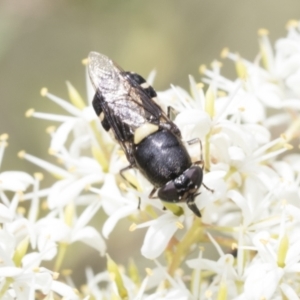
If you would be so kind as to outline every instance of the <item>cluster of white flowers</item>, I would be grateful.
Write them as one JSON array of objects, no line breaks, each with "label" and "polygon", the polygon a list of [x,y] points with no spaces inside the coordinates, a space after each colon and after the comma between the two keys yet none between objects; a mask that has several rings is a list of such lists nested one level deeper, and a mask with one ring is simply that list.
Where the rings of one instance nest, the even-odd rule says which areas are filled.
[{"label": "cluster of white flowers", "polygon": [[[58,179],[47,189],[40,189],[41,174],[30,175],[23,172],[0,172],[0,220],[2,224],[0,231],[0,299],[34,299],[41,293],[48,299],[145,299],[201,299],[234,300],[300,299],[300,188],[300,156],[296,147],[300,133],[300,24],[292,20],[287,26],[287,37],[277,40],[274,50],[270,44],[266,30],[259,30],[260,51],[253,63],[225,49],[221,55],[232,60],[236,65],[237,79],[231,80],[221,75],[221,63],[213,62],[211,69],[201,66],[203,84],[190,77],[190,94],[181,88],[173,86],[170,90],[158,93],[158,100],[163,109],[171,105],[178,113],[174,121],[181,130],[184,142],[199,137],[202,141],[205,166],[204,184],[214,192],[201,187],[196,203],[203,217],[198,219],[184,203],[170,204],[147,198],[153,188],[136,169],[125,173],[132,186],[121,180],[119,170],[128,164],[125,155],[102,127],[91,105],[94,92],[87,75],[87,104],[71,84],[67,83],[70,103],[42,89],[41,94],[63,108],[67,115],[58,115],[28,110],[25,115],[59,122],[58,128],[49,128],[51,139],[49,152],[60,161],[58,166],[21,151],[19,156],[39,166]],[[130,262],[128,269],[119,266],[108,254],[105,242],[121,218],[134,217],[135,223],[130,226],[128,234],[132,234],[139,228],[147,228],[140,254],[153,261],[154,269],[146,269],[147,276],[141,280],[135,260]],[[58,277],[67,246],[76,241],[80,241],[97,250],[101,256],[107,254],[107,270],[95,275],[88,265],[85,272],[87,280],[84,289],[76,290],[70,276]],[[101,208],[107,216],[101,231],[87,224]],[[0,167],[8,137],[4,134],[0,138]],[[199,146],[188,147],[193,160],[199,160]],[[53,270],[42,267],[43,261],[55,261]],[[216,260],[206,253],[205,248],[216,249]],[[154,77],[152,73],[147,80],[151,84]],[[40,200],[47,199],[47,204]]]}]

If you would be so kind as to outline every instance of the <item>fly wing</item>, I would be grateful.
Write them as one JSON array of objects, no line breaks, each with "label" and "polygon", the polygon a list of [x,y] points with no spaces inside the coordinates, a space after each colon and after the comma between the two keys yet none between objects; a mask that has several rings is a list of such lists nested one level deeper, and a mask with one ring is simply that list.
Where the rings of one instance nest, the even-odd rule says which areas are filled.
[{"label": "fly wing", "polygon": [[109,90],[110,86],[107,85],[110,84],[115,84],[114,82],[115,80],[118,76],[118,69],[114,63],[106,56],[102,54],[95,52],[90,52],[88,58],[88,71],[92,84],[96,90],[106,86]]},{"label": "fly wing", "polygon": [[138,74],[131,72],[122,72],[122,75],[124,75],[130,85],[129,92],[130,97],[131,101],[142,108],[142,114],[144,119],[144,123],[148,122],[154,124],[159,125],[159,127],[167,129],[171,131],[181,139],[181,134],[178,128],[169,118],[163,111],[160,106],[156,103],[157,99],[157,95],[153,87],[149,85],[143,77]]},{"label": "fly wing", "polygon": [[128,158],[132,155],[133,149],[133,138],[135,130],[142,125],[146,123],[151,123],[170,130],[180,137],[180,131],[176,126],[165,114],[153,99],[156,97],[156,93],[152,87],[147,84],[145,80],[140,75],[124,71],[106,56],[95,52],[90,52],[88,59],[88,70],[91,81],[96,91],[93,103],[96,112],[99,116],[103,126],[107,131],[111,129],[116,140],[120,143]]}]

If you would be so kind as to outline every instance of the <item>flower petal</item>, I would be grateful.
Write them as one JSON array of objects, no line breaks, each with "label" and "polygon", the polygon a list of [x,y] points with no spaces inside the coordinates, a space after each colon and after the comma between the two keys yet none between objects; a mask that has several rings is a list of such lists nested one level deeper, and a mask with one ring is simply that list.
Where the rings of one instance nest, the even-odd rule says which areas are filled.
[{"label": "flower petal", "polygon": [[172,214],[168,213],[168,214],[163,215],[157,219],[155,221],[149,228],[146,234],[141,251],[142,255],[149,259],[153,259],[157,257],[164,251],[173,235],[177,231],[178,227],[176,226],[176,222],[178,222],[178,217]]},{"label": "flower petal", "polygon": [[34,181],[33,177],[28,174],[24,172],[16,171],[5,171],[7,172],[2,172],[0,175],[0,189],[4,190],[15,191],[25,191],[28,187],[29,185],[34,183]]},{"label": "flower petal", "polygon": [[72,238],[72,242],[76,241],[80,241],[90,246],[98,251],[99,251],[102,256],[105,254],[106,250],[106,245],[103,239],[99,233],[94,227],[87,226],[87,227],[81,229],[74,234]]}]

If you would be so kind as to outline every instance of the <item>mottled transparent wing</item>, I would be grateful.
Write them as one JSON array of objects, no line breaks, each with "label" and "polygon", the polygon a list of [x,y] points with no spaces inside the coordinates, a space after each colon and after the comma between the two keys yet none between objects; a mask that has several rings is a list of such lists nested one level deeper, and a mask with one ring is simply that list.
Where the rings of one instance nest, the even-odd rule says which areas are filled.
[{"label": "mottled transparent wing", "polygon": [[133,137],[135,130],[142,125],[146,123],[150,123],[155,124],[173,131],[176,135],[180,135],[180,131],[176,126],[165,114],[152,98],[156,98],[156,93],[152,87],[146,83],[145,79],[139,75],[131,72],[126,72],[106,56],[96,52],[90,52],[88,59],[88,70],[90,78],[98,96],[94,99],[93,104],[97,106],[99,116],[103,125],[107,130],[111,129],[115,137],[127,154],[132,153]]},{"label": "mottled transparent wing", "polygon": [[95,52],[90,52],[88,58],[88,70],[89,76],[93,85],[95,89],[100,89],[109,82],[112,83],[118,78],[118,73],[122,70],[111,60],[106,56],[102,54]]}]

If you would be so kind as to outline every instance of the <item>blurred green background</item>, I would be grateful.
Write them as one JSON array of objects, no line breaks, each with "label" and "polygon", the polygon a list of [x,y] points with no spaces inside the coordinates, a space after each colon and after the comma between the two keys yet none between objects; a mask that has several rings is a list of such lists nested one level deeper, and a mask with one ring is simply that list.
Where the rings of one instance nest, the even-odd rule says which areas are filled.
[{"label": "blurred green background", "polygon": [[[45,86],[55,95],[67,98],[66,80],[69,80],[85,97],[85,72],[81,61],[92,50],[106,54],[125,69],[135,71],[145,76],[153,69],[158,70],[154,87],[160,90],[167,89],[171,83],[188,88],[188,75],[192,74],[199,81],[198,68],[200,64],[208,64],[213,60],[219,58],[219,52],[226,46],[252,61],[258,51],[257,38],[257,30],[262,27],[269,29],[272,42],[285,35],[285,25],[289,19],[298,19],[300,11],[300,0],[154,0],[150,1],[134,0],[97,1],[61,0],[42,1],[38,0],[0,0],[0,98],[1,104],[0,133],[8,133],[10,137],[2,170],[10,169],[26,170],[31,173],[38,171],[37,167],[17,158],[17,152],[23,149],[32,154],[48,159],[49,136],[45,132],[45,128],[53,124],[44,120],[26,119],[24,115],[26,110],[33,107],[38,111],[62,113],[62,111],[47,99],[40,96],[40,89]],[[121,245],[114,257],[118,262],[124,263],[125,251]],[[128,240],[127,235],[117,237],[120,243],[135,244],[133,233]],[[224,73],[233,77],[233,67],[231,63],[225,63]],[[137,241],[136,253],[138,253],[141,241]],[[82,266],[87,264],[83,261]]]}]

